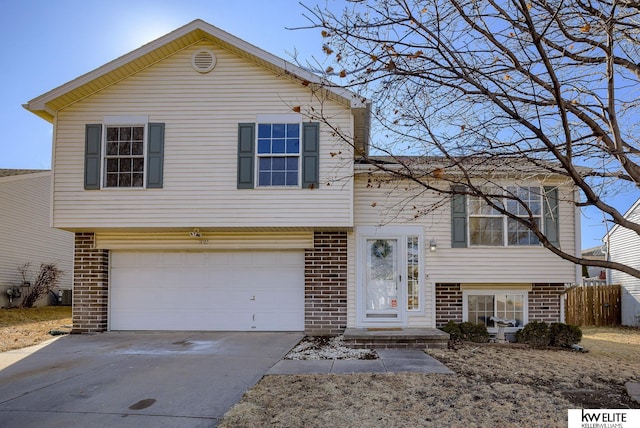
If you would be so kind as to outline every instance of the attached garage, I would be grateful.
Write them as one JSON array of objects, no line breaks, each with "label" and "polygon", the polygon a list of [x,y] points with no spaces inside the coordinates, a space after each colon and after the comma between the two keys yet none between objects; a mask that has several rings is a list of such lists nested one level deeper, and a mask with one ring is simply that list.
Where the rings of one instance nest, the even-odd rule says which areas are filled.
[{"label": "attached garage", "polygon": [[285,251],[244,251],[176,252],[154,251],[139,252],[125,251],[112,251],[110,256],[109,289],[109,329],[114,330],[288,331],[304,331],[304,252],[299,250]]}]

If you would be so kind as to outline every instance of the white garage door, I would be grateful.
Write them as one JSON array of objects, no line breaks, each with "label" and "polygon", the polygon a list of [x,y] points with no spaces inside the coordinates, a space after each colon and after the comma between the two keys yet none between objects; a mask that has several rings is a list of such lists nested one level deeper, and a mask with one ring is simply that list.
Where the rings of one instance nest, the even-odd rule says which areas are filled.
[{"label": "white garage door", "polygon": [[124,252],[112,251],[111,256],[110,283],[110,330],[190,330],[253,331],[304,331],[304,253],[300,251],[210,252]]}]

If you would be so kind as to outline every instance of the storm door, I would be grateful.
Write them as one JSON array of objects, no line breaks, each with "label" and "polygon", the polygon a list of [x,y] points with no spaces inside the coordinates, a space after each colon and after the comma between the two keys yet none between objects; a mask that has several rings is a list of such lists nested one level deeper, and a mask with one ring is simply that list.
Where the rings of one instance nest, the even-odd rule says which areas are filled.
[{"label": "storm door", "polygon": [[402,291],[400,284],[402,280],[399,270],[399,239],[366,239],[366,262],[363,288],[364,308],[364,320],[383,323],[397,323],[403,319],[403,312],[400,304],[403,300],[401,295]]}]

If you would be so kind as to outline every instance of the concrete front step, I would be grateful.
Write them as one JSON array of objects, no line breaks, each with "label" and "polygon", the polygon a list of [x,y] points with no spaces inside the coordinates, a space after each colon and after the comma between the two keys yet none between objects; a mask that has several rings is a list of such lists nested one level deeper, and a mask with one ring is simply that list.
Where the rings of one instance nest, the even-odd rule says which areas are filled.
[{"label": "concrete front step", "polygon": [[446,348],[448,344],[449,334],[434,328],[346,328],[343,334],[344,338],[344,345],[351,348],[362,349],[376,348],[380,349],[401,348]]}]

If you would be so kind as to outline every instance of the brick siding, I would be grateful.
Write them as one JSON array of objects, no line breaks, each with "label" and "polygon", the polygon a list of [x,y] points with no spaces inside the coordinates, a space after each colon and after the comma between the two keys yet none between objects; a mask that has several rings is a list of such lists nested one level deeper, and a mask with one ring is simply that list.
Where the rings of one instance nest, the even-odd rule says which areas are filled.
[{"label": "brick siding", "polygon": [[75,237],[72,314],[73,324],[73,333],[89,333],[106,331],[108,315],[108,274],[109,250],[99,250],[94,248],[95,238],[93,233],[76,233]]},{"label": "brick siding", "polygon": [[[561,318],[560,315],[560,295],[564,290],[564,285],[555,283],[543,283],[541,284],[533,284],[532,290],[528,295],[528,317],[529,321],[559,322]],[[451,320],[458,322],[462,322],[462,301],[463,295],[461,290],[459,284],[436,284],[436,326],[441,327]]]},{"label": "brick siding", "polygon": [[564,285],[556,283],[543,283],[539,284],[533,284],[532,290],[529,294],[528,299],[528,321],[560,322],[561,318],[560,313],[560,295],[564,290]]},{"label": "brick siding", "polygon": [[441,327],[451,320],[455,322],[462,322],[462,292],[459,284],[445,284],[437,283],[435,287],[436,327]]},{"label": "brick siding", "polygon": [[314,248],[305,250],[305,333],[309,335],[337,335],[342,333],[346,327],[347,317],[347,236],[346,232],[314,232]]}]

